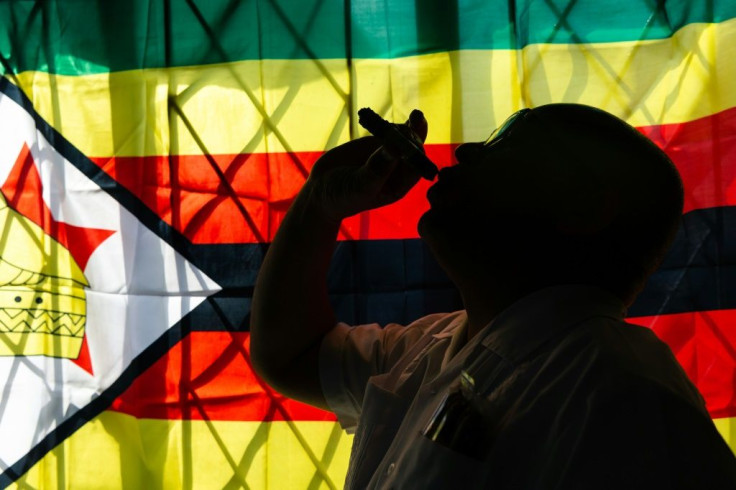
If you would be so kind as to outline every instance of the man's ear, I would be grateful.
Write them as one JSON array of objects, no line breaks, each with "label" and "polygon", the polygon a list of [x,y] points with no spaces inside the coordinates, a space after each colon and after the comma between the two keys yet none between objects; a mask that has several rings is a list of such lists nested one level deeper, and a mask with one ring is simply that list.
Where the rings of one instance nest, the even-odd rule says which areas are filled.
[{"label": "man's ear", "polygon": [[559,207],[554,217],[555,226],[556,230],[563,234],[574,235],[589,235],[597,233],[604,229],[620,214],[621,200],[619,193],[611,189],[595,189],[590,187],[586,189],[582,189],[577,192],[562,197]]}]

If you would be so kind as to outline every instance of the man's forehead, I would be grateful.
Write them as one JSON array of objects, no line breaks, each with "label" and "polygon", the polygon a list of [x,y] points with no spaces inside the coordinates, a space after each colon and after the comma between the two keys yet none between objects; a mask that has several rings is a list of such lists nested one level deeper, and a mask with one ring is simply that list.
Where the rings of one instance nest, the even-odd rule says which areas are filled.
[{"label": "man's forehead", "polygon": [[596,130],[585,125],[573,125],[563,118],[559,118],[553,113],[535,108],[513,114],[500,125],[482,145],[474,156],[480,161],[501,161],[530,164],[543,164],[548,167],[576,167],[589,164],[593,153],[604,151],[603,147],[609,146],[611,141],[601,141],[601,135],[596,134]]},{"label": "man's forehead", "polygon": [[488,138],[482,142],[484,155],[491,155],[512,151],[520,156],[525,155],[536,155],[552,149],[549,130],[546,124],[538,119],[530,109],[522,113],[518,112],[513,114],[492,131]]},{"label": "man's forehead", "polygon": [[513,134],[518,136],[517,142],[527,145],[526,149],[534,153],[548,154],[555,151],[586,159],[593,153],[611,150],[616,136],[615,131],[604,131],[593,119],[589,113],[575,114],[576,117],[565,117],[564,108],[551,106],[543,106],[529,110],[528,116],[514,124],[515,128]]}]

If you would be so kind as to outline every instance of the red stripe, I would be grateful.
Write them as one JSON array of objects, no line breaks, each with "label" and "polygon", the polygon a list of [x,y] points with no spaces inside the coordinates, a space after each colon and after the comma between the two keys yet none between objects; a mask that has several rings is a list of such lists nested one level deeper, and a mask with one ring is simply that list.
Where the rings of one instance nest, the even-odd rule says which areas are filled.
[{"label": "red stripe", "polygon": [[[172,156],[91,158],[94,162],[195,243],[255,243],[271,240],[293,197],[321,152],[195,156],[188,155]],[[714,115],[686,123],[644,127],[639,129],[666,150],[679,168],[684,180],[686,194],[685,211],[736,204],[736,107]],[[341,239],[400,239],[417,238],[416,223],[427,207],[425,195],[430,183],[423,179],[405,198],[395,204],[350,218],[344,222]],[[427,154],[441,167],[452,164],[455,145],[427,145]],[[225,175],[226,183],[221,182],[218,171]]]},{"label": "red stripe", "polygon": [[639,128],[641,132],[650,138],[667,153],[679,169],[685,185],[685,212],[697,209],[736,205],[736,108],[732,108],[713,115],[685,123],[653,126]]},{"label": "red stripe", "polygon": [[28,146],[24,143],[19,155],[7,178],[0,189],[10,207],[40,227],[70,252],[80,269],[84,270],[91,254],[95,251],[98,246],[113,234],[113,230],[78,227],[55,219],[43,198],[43,187],[40,175],[34,163],[34,159]]},{"label": "red stripe", "polygon": [[[249,361],[249,333],[192,332],[139,377],[127,391],[113,402],[111,409],[141,418],[252,421],[297,420],[335,420],[335,415],[277,395],[255,376]],[[703,395],[711,416],[715,418],[736,416],[736,329],[726,328],[736,322],[736,310],[719,310],[628,319],[632,323],[649,327],[671,347],[677,359]]]},{"label": "red stripe", "polygon": [[141,418],[199,420],[267,421],[289,420],[331,421],[336,419],[333,414],[283,397],[274,392],[255,376],[249,360],[249,334],[225,332],[192,332],[139,376],[127,390],[111,404],[111,410],[125,413]]},{"label": "red stripe", "polygon": [[708,410],[713,418],[732,417],[736,416],[736,328],[731,328],[736,322],[736,310],[707,311],[634,318],[628,319],[632,323],[649,327],[672,349],[677,359],[705,399]]},{"label": "red stripe", "polygon": [[[137,196],[164,220],[183,233],[194,243],[254,243],[271,241],[293,198],[301,187],[308,172],[322,153],[317,151],[291,154],[283,153],[202,156],[198,155],[92,158],[93,162]],[[390,206],[344,220],[340,239],[389,239],[418,237],[415,225],[427,206],[425,195],[430,183],[423,180],[401,201]],[[455,145],[428,145],[427,154],[442,166],[450,164]],[[227,182],[222,184],[218,171],[226,177]]]}]

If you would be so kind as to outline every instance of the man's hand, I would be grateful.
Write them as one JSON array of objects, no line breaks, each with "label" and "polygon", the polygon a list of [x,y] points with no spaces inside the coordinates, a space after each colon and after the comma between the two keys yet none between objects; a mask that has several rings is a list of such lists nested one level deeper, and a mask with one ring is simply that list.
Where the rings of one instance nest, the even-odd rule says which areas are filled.
[{"label": "man's hand", "polygon": [[[343,144],[327,152],[316,162],[303,191],[307,195],[312,205],[317,205],[329,220],[336,223],[349,216],[395,202],[404,196],[419,180],[420,174],[414,167],[402,160],[390,146],[382,146],[376,137],[369,136]],[[412,139],[421,147],[427,135],[427,123],[421,111],[414,110],[405,124],[396,126],[400,131]]]}]

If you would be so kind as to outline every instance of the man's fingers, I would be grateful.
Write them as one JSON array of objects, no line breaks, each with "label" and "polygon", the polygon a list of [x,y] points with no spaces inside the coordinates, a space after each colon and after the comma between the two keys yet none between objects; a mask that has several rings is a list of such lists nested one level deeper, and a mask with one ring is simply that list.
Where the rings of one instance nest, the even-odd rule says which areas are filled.
[{"label": "man's fingers", "polygon": [[380,141],[375,137],[370,135],[353,140],[329,151],[335,153],[336,160],[350,164],[360,164],[367,161],[368,159],[381,145]]},{"label": "man's fingers", "polygon": [[[420,172],[408,161],[402,158],[402,151],[406,152],[408,148],[400,147],[401,151],[389,143],[382,145],[378,138],[371,135],[341,145],[327,152],[315,164],[310,175],[310,179],[322,182],[322,186],[329,196],[323,200],[333,202],[338,207],[342,207],[346,216],[365,209],[371,209],[400,199],[420,180]],[[405,124],[392,124],[396,129],[421,149],[427,134],[427,122],[421,111],[413,110]]]},{"label": "man's fingers", "polygon": [[[399,152],[388,143],[375,152],[368,160],[366,167],[374,183],[383,186],[382,195],[397,199],[402,197],[415,185],[420,178],[420,172],[407,162],[402,162]],[[426,139],[428,127],[427,122],[422,112],[415,109],[410,115],[406,123],[394,125],[399,131],[421,148],[424,140]]]},{"label": "man's fingers", "polygon": [[364,167],[360,169],[367,171],[367,177],[376,182],[382,183],[386,181],[394,170],[399,160],[399,159],[383,146],[376,149],[368,159]]},{"label": "man's fingers", "polygon": [[422,143],[425,141],[428,133],[428,124],[426,119],[421,111],[415,108],[411,113],[406,123],[415,135],[419,137]]},{"label": "man's fingers", "polygon": [[413,166],[407,162],[400,162],[394,169],[389,177],[385,180],[383,188],[383,193],[398,199],[404,196],[421,178],[419,171]]}]

